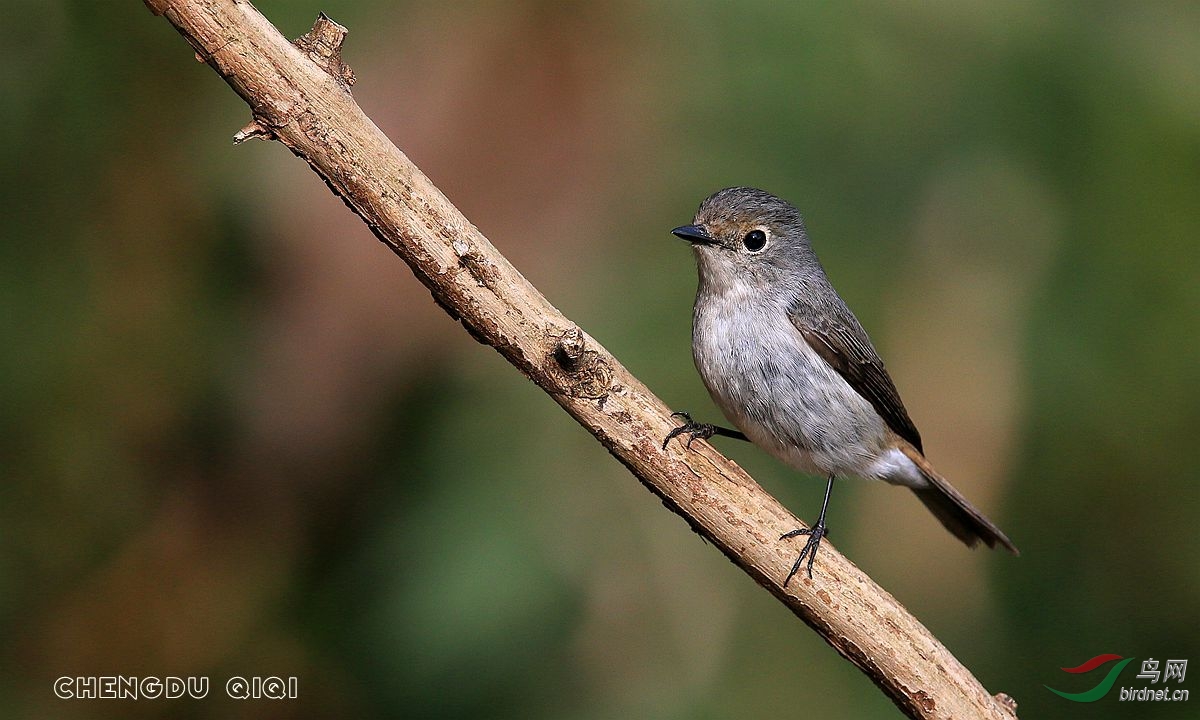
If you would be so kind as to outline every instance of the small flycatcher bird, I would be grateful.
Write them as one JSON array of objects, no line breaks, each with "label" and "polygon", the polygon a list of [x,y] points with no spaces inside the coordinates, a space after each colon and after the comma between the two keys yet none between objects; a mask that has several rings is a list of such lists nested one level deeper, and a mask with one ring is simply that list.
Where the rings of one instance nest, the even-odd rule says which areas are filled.
[{"label": "small flycatcher bird", "polygon": [[676,413],[686,422],[671,432],[663,443],[686,433],[688,441],[720,435],[750,441],[796,469],[828,478],[818,521],[809,529],[798,529],[782,535],[780,540],[807,534],[807,541],[785,580],[785,586],[806,562],[809,579],[822,538],[827,534],[825,518],[835,477],[857,476],[909,487],[949,531],[970,547],[981,541],[1019,553],[1008,537],[934,470],[923,454],[921,438],[863,327],[830,283],[811,245],[800,213],[787,201],[759,189],[731,186],[703,200],[691,224],[675,228],[671,233],[693,244],[700,280],[693,313],[693,357],[702,379],[716,404],[738,430],[693,421],[686,413]]}]

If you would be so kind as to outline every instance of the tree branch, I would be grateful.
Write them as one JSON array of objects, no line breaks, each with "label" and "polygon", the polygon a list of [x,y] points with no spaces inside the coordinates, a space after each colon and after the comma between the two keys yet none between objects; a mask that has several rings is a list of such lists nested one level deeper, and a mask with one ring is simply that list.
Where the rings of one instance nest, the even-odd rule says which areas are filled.
[{"label": "tree branch", "polygon": [[410,266],[441,306],[481,342],[489,344],[550,395],[670,508],[822,636],[831,646],[870,677],[907,714],[914,718],[1014,718],[1016,705],[1006,695],[991,696],[969,671],[893,598],[825,541],[813,581],[801,574],[787,589],[781,586],[796,549],[777,538],[802,524],[740,469],[705,442],[661,448],[661,441],[676,424],[667,407],[600,345],[556,310],[386,137],[360,109],[349,92],[355,77],[339,55],[346,30],[322,15],[307,35],[290,43],[250,4],[242,0],[146,0],[147,7],[173,24],[196,51],[250,106],[254,119],[234,137],[237,142],[253,137],[275,138],[308,163],[380,239]]}]

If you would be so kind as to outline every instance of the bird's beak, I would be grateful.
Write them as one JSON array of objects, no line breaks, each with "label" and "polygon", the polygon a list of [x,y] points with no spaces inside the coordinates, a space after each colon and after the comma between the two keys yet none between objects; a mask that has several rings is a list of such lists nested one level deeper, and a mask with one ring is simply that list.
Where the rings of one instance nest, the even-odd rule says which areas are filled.
[{"label": "bird's beak", "polygon": [[684,225],[671,230],[672,234],[695,245],[710,245],[718,243],[702,226],[692,225]]}]

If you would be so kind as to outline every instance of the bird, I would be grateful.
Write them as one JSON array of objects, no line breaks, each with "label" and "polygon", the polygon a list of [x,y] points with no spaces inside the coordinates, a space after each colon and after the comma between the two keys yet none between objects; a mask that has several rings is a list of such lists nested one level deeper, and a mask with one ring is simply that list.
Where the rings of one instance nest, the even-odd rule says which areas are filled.
[{"label": "bird", "polygon": [[1020,554],[1010,539],[933,468],[925,456],[921,438],[866,331],[832,285],[811,245],[802,215],[791,203],[766,191],[749,187],[729,187],[713,193],[700,204],[691,224],[674,228],[671,233],[691,244],[699,273],[692,323],[693,358],[700,377],[718,407],[736,429],[694,421],[687,412],[674,413],[684,421],[664,438],[664,450],[673,438],[686,435],[688,448],[695,439],[722,436],[751,442],[795,469],[827,479],[824,498],[816,524],[782,534],[780,541],[807,535],[807,540],[784,581],[784,588],[804,566],[811,582],[814,560],[827,531],[826,514],[836,477],[876,479],[910,488],[947,530],[971,548],[980,542]]}]

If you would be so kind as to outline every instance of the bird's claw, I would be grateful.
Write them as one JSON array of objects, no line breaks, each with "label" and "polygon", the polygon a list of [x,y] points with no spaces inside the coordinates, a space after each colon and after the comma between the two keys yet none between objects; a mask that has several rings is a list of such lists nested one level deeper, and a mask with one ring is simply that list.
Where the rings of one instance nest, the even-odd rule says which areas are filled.
[{"label": "bird's claw", "polygon": [[819,520],[812,528],[803,528],[791,531],[780,536],[780,541],[807,534],[808,539],[800,554],[794,563],[783,584],[785,588],[792,578],[797,574],[807,557],[806,569],[810,580],[812,579],[812,570],[815,558],[822,539],[829,534],[823,522]]},{"label": "bird's claw", "polygon": [[670,416],[682,418],[685,422],[671,431],[665,438],[662,446],[664,451],[672,439],[685,433],[689,435],[685,447],[690,449],[692,443],[697,439],[709,439],[718,432],[715,425],[695,422],[687,412],[673,412]]}]

